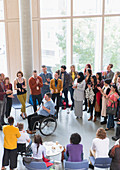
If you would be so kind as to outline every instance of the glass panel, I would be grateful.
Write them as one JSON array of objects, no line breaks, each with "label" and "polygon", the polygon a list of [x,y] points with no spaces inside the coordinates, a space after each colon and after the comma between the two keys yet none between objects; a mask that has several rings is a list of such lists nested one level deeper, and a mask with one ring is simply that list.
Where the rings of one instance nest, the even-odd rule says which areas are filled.
[{"label": "glass panel", "polygon": [[99,18],[86,18],[82,19],[82,18],[80,19],[74,19],[73,24],[73,63],[75,64],[78,71],[83,71],[86,64],[88,64],[88,63],[92,65],[92,69],[94,73],[95,69],[95,57],[99,57],[98,56],[94,56],[98,54],[96,51],[96,49],[99,50],[100,48],[96,46],[100,45],[100,43],[97,43],[101,37],[101,28],[100,30],[101,19]]},{"label": "glass panel", "polygon": [[47,0],[41,0],[40,3],[40,5],[41,17],[45,17],[56,16],[63,16],[70,15],[70,0],[50,0],[50,2]]},{"label": "glass panel", "polygon": [[76,15],[74,16],[78,15],[82,15],[97,14],[101,14],[102,12],[102,0],[73,0],[73,15]]},{"label": "glass panel", "polygon": [[120,69],[120,25],[119,27],[120,23],[120,17],[109,17],[105,18],[105,24],[104,41],[104,46],[103,63],[103,69],[106,70],[107,65],[111,63],[112,65],[113,63],[113,70],[115,71],[119,71]]},{"label": "glass panel", "polygon": [[0,20],[4,19],[4,9],[3,0],[0,0]]},{"label": "glass panel", "polygon": [[55,70],[60,69],[60,65],[65,64],[67,64],[67,61],[66,61],[68,57],[70,58],[69,52],[70,44],[70,39],[69,41],[70,33],[70,21],[68,20],[50,20],[48,21],[44,20],[46,21],[41,21],[41,38],[42,56],[42,64],[48,65],[49,69],[52,69],[52,71],[57,71]]},{"label": "glass panel", "polygon": [[6,57],[6,52],[5,37],[5,27],[4,23],[0,23],[0,73],[4,73],[6,76],[7,72],[7,68]]},{"label": "glass panel", "polygon": [[120,0],[105,0],[105,13],[108,14],[120,14]]}]

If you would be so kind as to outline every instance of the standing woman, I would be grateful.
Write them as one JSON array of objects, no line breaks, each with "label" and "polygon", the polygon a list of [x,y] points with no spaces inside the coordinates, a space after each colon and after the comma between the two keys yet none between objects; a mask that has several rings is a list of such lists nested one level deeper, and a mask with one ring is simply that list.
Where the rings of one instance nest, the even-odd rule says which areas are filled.
[{"label": "standing woman", "polygon": [[[93,119],[93,109],[95,106],[96,100],[97,86],[97,80],[95,75],[92,75],[91,78],[91,85],[88,85],[89,91],[89,96],[91,96],[90,90],[91,91],[92,89],[94,96],[93,98],[92,96],[93,100],[91,100],[93,101],[89,100],[90,114],[90,118],[87,120],[90,121]],[[96,120],[96,116],[97,116],[95,111],[94,118],[94,123]]]},{"label": "standing woman", "polygon": [[22,105],[21,110],[21,115],[20,115],[24,120],[27,116],[26,111],[26,107],[25,103],[26,103],[27,92],[26,88],[27,88],[26,80],[27,79],[23,78],[23,73],[20,71],[17,72],[17,77],[15,81],[14,82],[14,89],[17,90],[17,96],[19,100]]},{"label": "standing woman", "polygon": [[96,75],[97,81],[97,85],[98,83],[101,88],[104,86],[104,82],[102,78],[102,73],[101,72],[97,72]]},{"label": "standing woman", "polygon": [[101,116],[104,117],[104,121],[101,122],[101,125],[103,125],[107,123],[107,119],[106,108],[108,100],[106,97],[106,95],[108,95],[110,91],[110,85],[109,84],[111,83],[111,79],[105,79],[103,88],[101,90],[101,87],[98,87],[98,91],[99,89],[102,95],[102,105]]},{"label": "standing woman", "polygon": [[[118,105],[117,99],[118,101],[119,96],[117,92],[117,88],[116,85],[112,84],[114,85],[111,85],[111,90],[109,94],[107,95],[106,96],[107,100],[108,98],[108,102],[107,106],[110,107],[111,107],[111,104],[113,108],[114,106],[113,102],[114,104],[115,102],[115,108],[117,108],[117,103]],[[111,130],[109,129],[114,128],[115,124],[114,123],[114,115],[110,114],[108,115],[108,119],[106,131]]]},{"label": "standing woman", "polygon": [[81,72],[80,71],[77,75],[77,79],[75,79],[73,87],[74,91],[74,97],[75,111],[75,116],[77,116],[77,118],[82,118],[83,112],[83,105],[84,95],[85,85],[84,74]]},{"label": "standing woman", "polygon": [[[88,68],[87,70],[85,79],[86,85],[85,89],[87,89],[89,87],[87,86],[91,81],[92,70]],[[88,106],[86,95],[85,98],[85,109],[82,111],[87,111],[87,104]],[[89,114],[90,110],[90,108],[88,111]],[[89,102],[89,101],[88,100],[88,102]]]},{"label": "standing woman", "polygon": [[71,80],[69,85],[69,89],[71,97],[72,103],[71,110],[73,110],[74,104],[74,100],[73,96],[74,90],[72,87],[74,83],[74,81],[77,77],[77,72],[75,70],[75,65],[71,65],[70,70],[71,70],[69,74],[70,74]]},{"label": "standing woman", "polygon": [[10,95],[7,95],[7,102],[6,107],[6,111],[5,114],[7,119],[10,115],[12,104],[13,92],[12,85],[9,80],[9,77],[6,77],[4,80],[5,87],[5,91],[11,90],[10,91],[12,92],[8,94]]}]

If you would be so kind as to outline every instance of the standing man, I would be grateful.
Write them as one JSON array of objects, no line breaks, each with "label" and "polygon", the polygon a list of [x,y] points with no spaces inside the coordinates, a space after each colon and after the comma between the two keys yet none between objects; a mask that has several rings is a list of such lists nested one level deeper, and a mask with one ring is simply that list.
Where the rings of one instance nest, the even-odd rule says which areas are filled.
[{"label": "standing man", "polygon": [[11,90],[9,90],[5,91],[5,86],[3,80],[3,76],[4,75],[0,74],[0,130],[2,130],[2,125],[3,125],[7,124],[4,122],[4,115],[6,111],[6,105],[7,101],[6,94],[10,94],[11,92]]},{"label": "standing man", "polygon": [[60,79],[62,80],[63,84],[63,92],[65,99],[66,103],[67,113],[69,113],[68,99],[68,93],[70,80],[70,76],[66,71],[66,66],[64,65],[61,66],[61,70]]},{"label": "standing man", "polygon": [[4,167],[9,165],[9,160],[10,162],[10,170],[12,170],[16,168],[17,168],[17,137],[18,139],[21,135],[18,128],[13,126],[14,122],[14,118],[13,117],[9,117],[8,120],[9,125],[7,125],[3,127],[4,139],[4,153],[2,163],[2,170],[3,170],[6,168]]},{"label": "standing man", "polygon": [[47,71],[47,67],[44,65],[42,65],[42,74],[41,72],[39,76],[43,77],[42,78],[43,84],[43,86],[41,90],[42,98],[43,98],[46,93],[49,92],[50,92],[50,81],[52,78],[52,74],[48,72]]},{"label": "standing man", "polygon": [[42,100],[41,91],[41,87],[43,87],[42,77],[41,79],[41,77],[37,75],[37,71],[35,69],[33,72],[33,76],[29,78],[29,85],[31,92],[33,103],[34,112],[38,111],[37,110],[36,100],[38,100],[39,105],[40,105]]},{"label": "standing man", "polygon": [[107,72],[103,72],[103,79],[111,79],[111,83],[114,76],[114,73],[111,69],[113,68],[113,64],[109,64],[107,67]]},{"label": "standing man", "polygon": [[60,105],[60,101],[62,94],[63,89],[63,85],[62,80],[58,78],[59,76],[57,71],[54,75],[54,79],[51,79],[50,84],[50,88],[52,95],[52,99],[54,102],[55,104],[55,99],[57,99],[56,104],[56,118],[58,118],[58,114]]}]

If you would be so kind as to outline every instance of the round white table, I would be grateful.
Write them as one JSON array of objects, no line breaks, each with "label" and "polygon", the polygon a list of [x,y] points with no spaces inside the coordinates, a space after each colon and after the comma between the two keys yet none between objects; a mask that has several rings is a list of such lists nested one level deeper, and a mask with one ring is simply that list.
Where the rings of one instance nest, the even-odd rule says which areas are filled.
[{"label": "round white table", "polygon": [[44,142],[43,145],[46,149],[46,156],[48,156],[49,157],[58,155],[64,150],[63,146],[58,143],[56,144],[55,142],[49,141],[51,142]]}]

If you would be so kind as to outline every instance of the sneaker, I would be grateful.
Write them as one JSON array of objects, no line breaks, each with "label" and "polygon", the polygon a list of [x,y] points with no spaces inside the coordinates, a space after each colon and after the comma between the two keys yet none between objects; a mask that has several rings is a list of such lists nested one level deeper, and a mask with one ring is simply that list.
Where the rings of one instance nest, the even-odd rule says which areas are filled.
[{"label": "sneaker", "polygon": [[101,123],[101,125],[107,124],[107,121],[104,121],[99,123]]},{"label": "sneaker", "polygon": [[117,141],[119,138],[120,137],[114,136],[113,135],[112,140]]}]

